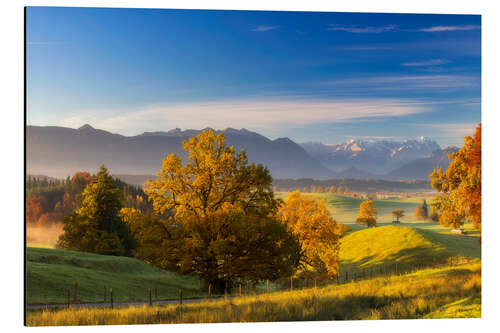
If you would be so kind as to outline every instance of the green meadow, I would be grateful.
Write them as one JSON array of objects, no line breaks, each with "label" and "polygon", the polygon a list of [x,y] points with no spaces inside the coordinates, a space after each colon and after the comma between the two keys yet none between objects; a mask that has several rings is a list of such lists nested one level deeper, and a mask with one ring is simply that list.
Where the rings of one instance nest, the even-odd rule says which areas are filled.
[{"label": "green meadow", "polygon": [[71,302],[104,302],[105,292],[107,302],[109,302],[109,288],[113,288],[113,297],[115,302],[135,301],[145,301],[149,299],[148,288],[152,289],[153,300],[177,299],[179,287],[183,289],[183,297],[187,298],[200,297],[199,284],[199,278],[192,276],[185,276],[155,268],[142,261],[132,258],[94,254],[72,251],[27,247],[27,304],[40,304],[63,303],[67,302],[67,294],[69,289]]}]

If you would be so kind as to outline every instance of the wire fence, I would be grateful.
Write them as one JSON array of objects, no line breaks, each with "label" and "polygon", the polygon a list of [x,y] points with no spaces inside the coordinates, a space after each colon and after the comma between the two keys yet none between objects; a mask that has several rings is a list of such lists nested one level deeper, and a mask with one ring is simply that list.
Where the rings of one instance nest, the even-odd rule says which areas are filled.
[{"label": "wire fence", "polygon": [[423,263],[398,263],[373,265],[365,268],[341,268],[334,279],[320,279],[312,277],[306,278],[290,277],[286,283],[284,279],[275,282],[267,281],[263,284],[257,286],[243,283],[236,284],[231,290],[226,289],[223,293],[214,293],[212,285],[208,284],[204,290],[204,296],[200,286],[201,297],[185,299],[183,288],[178,289],[177,298],[161,298],[158,287],[148,287],[145,291],[147,296],[137,301],[130,291],[128,300],[123,300],[125,295],[120,295],[121,301],[116,302],[116,291],[111,287],[105,286],[101,289],[102,301],[90,301],[86,301],[79,296],[79,285],[76,280],[71,288],[67,288],[65,293],[67,299],[65,303],[47,304],[29,304],[27,309],[62,308],[93,306],[114,308],[116,306],[177,304],[181,306],[185,303],[204,301],[208,300],[252,296],[280,291],[290,291],[330,285],[338,285],[381,277],[387,277],[407,274],[426,269],[448,267],[471,262],[473,259],[465,257],[450,257],[446,260],[436,260]]}]

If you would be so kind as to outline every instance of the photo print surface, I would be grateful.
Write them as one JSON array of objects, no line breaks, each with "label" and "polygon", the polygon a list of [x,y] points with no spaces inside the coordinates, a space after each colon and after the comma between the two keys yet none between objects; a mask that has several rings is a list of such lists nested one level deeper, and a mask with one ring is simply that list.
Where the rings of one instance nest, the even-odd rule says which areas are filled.
[{"label": "photo print surface", "polygon": [[475,15],[101,8],[26,7],[26,141],[25,274],[26,326],[37,326],[309,321],[388,319],[481,318],[481,16]]}]

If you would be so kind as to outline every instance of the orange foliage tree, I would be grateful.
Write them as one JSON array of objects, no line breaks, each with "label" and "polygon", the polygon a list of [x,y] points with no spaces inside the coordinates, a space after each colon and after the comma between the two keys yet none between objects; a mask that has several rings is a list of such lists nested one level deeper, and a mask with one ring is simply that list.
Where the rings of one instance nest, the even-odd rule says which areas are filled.
[{"label": "orange foliage tree", "polygon": [[[188,153],[188,160],[185,164],[180,157],[172,153],[164,159],[162,167],[155,180],[148,180],[146,192],[157,214],[170,214],[169,220],[152,219],[151,223],[141,223],[131,226],[134,232],[139,234],[139,253],[141,258],[157,266],[181,273],[198,275],[211,285],[214,291],[222,292],[238,282],[256,282],[267,279],[273,280],[291,275],[298,263],[298,243],[283,223],[275,219],[279,204],[272,190],[272,179],[268,169],[263,166],[249,163],[244,150],[237,152],[233,146],[226,146],[224,134],[216,134],[210,129],[182,143],[183,147]],[[159,236],[162,241],[149,250],[152,239]]]},{"label": "orange foliage tree", "polygon": [[45,201],[43,197],[36,195],[32,195],[27,201],[26,214],[26,218],[28,223],[36,223],[40,217],[41,217],[44,212]]},{"label": "orange foliage tree", "polygon": [[356,223],[363,225],[365,225],[368,227],[376,227],[376,224],[377,210],[372,200],[365,200],[367,201],[363,201],[360,205],[360,213]]},{"label": "orange foliage tree", "polygon": [[465,220],[471,220],[476,228],[481,228],[481,124],[479,124],[474,133],[473,137],[468,136],[464,137],[464,147],[457,152],[449,155],[451,162],[446,171],[442,172],[441,168],[435,169],[430,176],[432,187],[444,195],[435,198],[433,204],[439,212],[439,220],[440,224],[456,228],[462,225]]},{"label": "orange foliage tree", "polygon": [[307,198],[298,191],[294,191],[288,197],[285,204],[282,205],[279,211],[279,216],[289,227],[298,238],[302,248],[303,254],[301,262],[305,272],[314,272],[320,278],[332,278],[337,276],[339,268],[338,254],[339,246],[339,239],[346,230],[341,223],[337,223],[330,215],[323,202]]}]

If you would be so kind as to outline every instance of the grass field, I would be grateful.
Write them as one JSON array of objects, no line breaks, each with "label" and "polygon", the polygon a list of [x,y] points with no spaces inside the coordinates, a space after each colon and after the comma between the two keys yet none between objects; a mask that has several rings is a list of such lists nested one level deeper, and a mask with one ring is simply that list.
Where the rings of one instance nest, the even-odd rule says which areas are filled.
[{"label": "grass field", "polygon": [[[182,287],[184,298],[201,296],[199,289],[199,281],[197,277],[184,276],[154,268],[143,262],[132,258],[101,255],[70,251],[27,247],[27,304],[39,304],[62,303],[67,302],[67,290],[70,289],[72,300],[75,294],[75,281],[77,285],[77,300],[84,302],[104,302],[104,289],[113,288],[114,302],[148,299],[148,288],[157,288],[158,299],[174,299],[178,297],[178,289]],[[106,298],[109,302],[109,293]]]},{"label": "grass field", "polygon": [[481,248],[478,242],[474,239],[453,234],[442,234],[435,231],[417,228],[413,227],[414,223],[407,225],[390,225],[356,231],[342,237],[339,255],[341,262],[341,271],[358,271],[363,269],[378,272],[382,269],[394,271],[397,262],[400,271],[412,270],[418,267],[442,265],[448,263],[451,257],[453,261],[465,260],[467,258],[481,259]]},{"label": "grass field", "polygon": [[91,308],[27,311],[27,326],[60,325],[149,324],[182,323],[247,322],[322,320],[396,319],[427,318],[481,317],[481,266],[479,262],[454,266],[421,270],[410,274],[376,278],[339,285],[331,285],[317,289],[313,288],[232,299],[190,304],[186,304],[181,307],[177,305],[132,307],[116,309],[104,308]]},{"label": "grass field", "polygon": [[[349,196],[326,193],[303,193],[304,195],[316,198],[324,201],[327,208],[335,220],[347,224],[355,222],[359,214],[359,207],[363,199],[354,198]],[[389,223],[393,221],[392,211],[398,208],[405,210],[405,216],[400,221],[413,221],[415,208],[421,204],[422,204],[423,197],[410,197],[412,198],[407,198],[387,200],[374,200],[374,203],[377,208],[378,216],[377,223]],[[284,199],[288,196],[289,192],[278,192],[276,196],[279,198]],[[430,198],[426,198],[428,203],[430,203]]]}]

